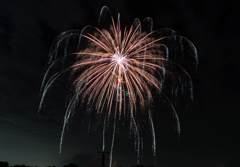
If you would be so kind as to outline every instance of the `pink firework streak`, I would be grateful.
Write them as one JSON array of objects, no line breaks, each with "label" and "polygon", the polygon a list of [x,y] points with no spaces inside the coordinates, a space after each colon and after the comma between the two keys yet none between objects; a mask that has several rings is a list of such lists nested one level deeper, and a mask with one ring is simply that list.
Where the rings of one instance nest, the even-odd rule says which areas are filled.
[{"label": "pink firework streak", "polygon": [[[183,54],[186,49],[191,52],[197,64],[197,52],[195,47],[187,38],[177,35],[173,30],[166,28],[158,30],[152,31],[152,18],[146,18],[141,22],[136,18],[129,30],[126,26],[122,32],[120,22],[120,14],[116,24],[107,7],[103,7],[100,13],[99,23],[100,27],[104,25],[105,21],[109,21],[108,28],[100,28],[89,26],[84,27],[83,30],[70,30],[59,35],[56,39],[52,47],[50,54],[49,66],[43,80],[41,89],[42,95],[39,110],[41,109],[46,93],[59,76],[70,70],[73,79],[74,91],[68,105],[64,120],[60,144],[60,151],[61,153],[62,142],[65,128],[75,108],[76,104],[81,103],[87,103],[87,106],[94,106],[98,114],[102,114],[103,110],[107,110],[104,121],[103,134],[103,151],[105,151],[105,130],[106,122],[112,114],[114,117],[114,122],[109,165],[111,167],[112,163],[112,157],[117,117],[120,118],[122,114],[126,116],[129,108],[130,123],[134,130],[138,158],[137,163],[139,163],[140,153],[143,149],[141,129],[137,118],[139,108],[147,113],[149,118],[152,131],[152,147],[153,149],[154,163],[156,158],[156,143],[152,112],[149,108],[153,101],[152,89],[165,96],[171,107],[176,121],[176,129],[178,133],[178,139],[180,136],[180,125],[178,117],[174,107],[168,98],[162,91],[164,81],[167,76],[171,76],[174,85],[181,85],[174,88],[176,93],[183,90],[186,86],[189,90],[192,98],[192,84],[190,76],[181,66],[169,60],[169,47],[163,42],[172,41],[180,45],[179,54]],[[51,76],[49,80],[45,82],[50,70],[54,70],[54,67],[61,63],[64,64],[70,56],[75,58],[73,64],[57,72]],[[77,50],[69,54],[69,50],[72,41],[77,41]],[[172,70],[168,70],[167,66],[178,68],[182,74],[173,74]]]}]

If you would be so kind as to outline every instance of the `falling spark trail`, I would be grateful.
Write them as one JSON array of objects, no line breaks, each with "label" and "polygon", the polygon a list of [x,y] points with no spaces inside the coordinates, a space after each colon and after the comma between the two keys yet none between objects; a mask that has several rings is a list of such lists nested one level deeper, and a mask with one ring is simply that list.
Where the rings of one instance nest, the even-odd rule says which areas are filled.
[{"label": "falling spark trail", "polygon": [[106,151],[105,150],[105,134],[106,122],[107,114],[105,114],[104,122],[103,125],[104,123],[103,128],[103,143],[102,152]]},{"label": "falling spark trail", "polygon": [[152,142],[153,140],[152,144],[153,143],[152,147],[154,159],[154,164],[156,167],[156,140],[154,127],[153,122],[151,111],[147,112],[149,113],[149,118],[151,126],[152,132]]},{"label": "falling spark trail", "polygon": [[109,167],[113,166],[112,165],[112,159],[113,149],[115,136],[116,124],[116,120],[117,110],[117,106],[115,107],[114,122],[113,130],[112,141],[110,154],[110,158]]}]

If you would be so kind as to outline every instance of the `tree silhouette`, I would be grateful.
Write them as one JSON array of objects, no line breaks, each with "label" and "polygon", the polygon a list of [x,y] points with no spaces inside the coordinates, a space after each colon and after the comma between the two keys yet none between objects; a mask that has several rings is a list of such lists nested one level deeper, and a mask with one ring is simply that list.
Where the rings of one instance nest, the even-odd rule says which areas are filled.
[{"label": "tree silhouette", "polygon": [[6,161],[2,162],[4,161],[0,161],[0,167],[9,167],[9,163]]},{"label": "tree silhouette", "polygon": [[27,167],[27,166],[23,164],[24,165],[15,165],[12,167]]}]

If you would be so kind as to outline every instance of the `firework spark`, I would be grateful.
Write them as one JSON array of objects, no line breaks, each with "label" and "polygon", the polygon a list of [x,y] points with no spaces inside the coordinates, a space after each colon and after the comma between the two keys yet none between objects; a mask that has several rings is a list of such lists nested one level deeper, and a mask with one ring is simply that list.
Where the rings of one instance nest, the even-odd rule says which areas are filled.
[{"label": "firework spark", "polygon": [[[104,121],[103,134],[103,152],[105,148],[105,143],[104,139],[106,122],[112,114],[114,117],[114,123],[110,157],[110,167],[112,162],[112,157],[117,116],[119,119],[122,114],[127,115],[129,109],[131,125],[134,129],[134,133],[136,137],[136,144],[138,156],[138,164],[141,150],[142,152],[142,140],[139,122],[138,123],[137,118],[139,108],[147,113],[149,118],[152,131],[153,149],[153,154],[156,158],[156,142],[152,114],[151,110],[147,109],[153,101],[152,89],[155,89],[159,94],[163,94],[162,90],[164,81],[167,76],[175,76],[171,71],[166,68],[167,65],[172,64],[180,69],[184,77],[187,78],[188,84],[183,84],[181,76],[174,77],[174,82],[178,80],[182,88],[188,86],[192,90],[191,79],[188,73],[179,65],[169,60],[169,50],[167,45],[162,41],[170,40],[179,41],[180,45],[187,44],[190,49],[193,53],[197,63],[197,55],[195,47],[189,40],[184,37],[176,35],[174,31],[166,28],[158,30],[152,31],[152,18],[146,18],[141,22],[136,18],[129,30],[126,26],[122,31],[120,21],[120,14],[116,24],[107,7],[103,7],[100,13],[99,24],[99,28],[91,26],[87,26],[81,30],[70,30],[59,35],[52,47],[50,54],[49,67],[44,77],[41,90],[42,94],[39,110],[41,109],[46,93],[59,76],[70,70],[71,76],[74,80],[73,84],[74,88],[71,99],[69,101],[64,120],[60,146],[60,153],[61,149],[63,136],[65,129],[70,117],[73,113],[76,104],[81,103],[85,103],[89,106],[93,106],[98,114],[102,114],[103,110],[107,110]],[[45,81],[51,69],[52,71],[59,62],[65,63],[68,57],[74,57],[75,59],[73,64],[56,72],[46,83]],[[68,54],[71,40],[77,41],[77,51],[72,52],[72,54]],[[180,125],[177,114],[171,102],[169,101],[176,119],[178,136],[180,135]],[[101,28],[107,19],[110,23],[108,28]],[[63,55],[59,56],[62,48],[63,50]]]}]

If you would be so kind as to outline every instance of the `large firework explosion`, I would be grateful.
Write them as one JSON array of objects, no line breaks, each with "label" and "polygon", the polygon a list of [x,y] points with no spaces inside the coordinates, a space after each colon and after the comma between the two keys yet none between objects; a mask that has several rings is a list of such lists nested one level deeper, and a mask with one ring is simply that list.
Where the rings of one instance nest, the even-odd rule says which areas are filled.
[{"label": "large firework explosion", "polygon": [[[87,105],[88,109],[87,112],[96,111],[96,114],[104,115],[103,124],[103,152],[105,149],[105,129],[110,117],[113,116],[114,121],[109,166],[111,167],[116,124],[116,119],[124,116],[128,116],[135,135],[138,164],[142,150],[142,141],[141,127],[137,116],[142,113],[148,115],[152,133],[152,146],[154,159],[156,159],[156,143],[154,127],[151,106],[153,99],[152,91],[162,94],[169,104],[174,114],[178,139],[180,136],[180,125],[178,117],[174,107],[169,99],[162,90],[166,78],[170,77],[173,83],[175,94],[179,91],[183,92],[184,88],[188,88],[188,92],[192,99],[192,84],[190,76],[180,65],[174,62],[174,57],[183,54],[186,49],[191,52],[197,64],[197,54],[196,49],[192,43],[185,37],[177,35],[172,29],[166,28],[152,31],[152,19],[148,17],[141,22],[136,18],[130,28],[121,29],[120,18],[120,14],[118,14],[117,22],[115,22],[108,8],[104,6],[100,12],[99,23],[99,28],[92,26],[87,26],[80,30],[72,30],[64,32],[58,36],[52,46],[48,63],[49,67],[46,72],[42,83],[41,92],[42,96],[39,108],[39,111],[42,107],[43,101],[47,92],[53,84],[60,76],[70,70],[71,72],[69,79],[72,86],[68,100],[68,104],[64,120],[60,144],[60,153],[62,145],[63,135],[70,118],[74,111],[77,104]],[[172,43],[180,45],[179,49],[172,51],[170,49]],[[74,58],[71,65],[66,67],[69,57]],[[46,83],[50,71],[55,71],[55,72]],[[73,43],[75,43],[76,48],[73,52]],[[178,67],[178,73],[172,71]],[[169,59],[172,52],[173,58]],[[61,67],[59,71],[59,63]]]}]

